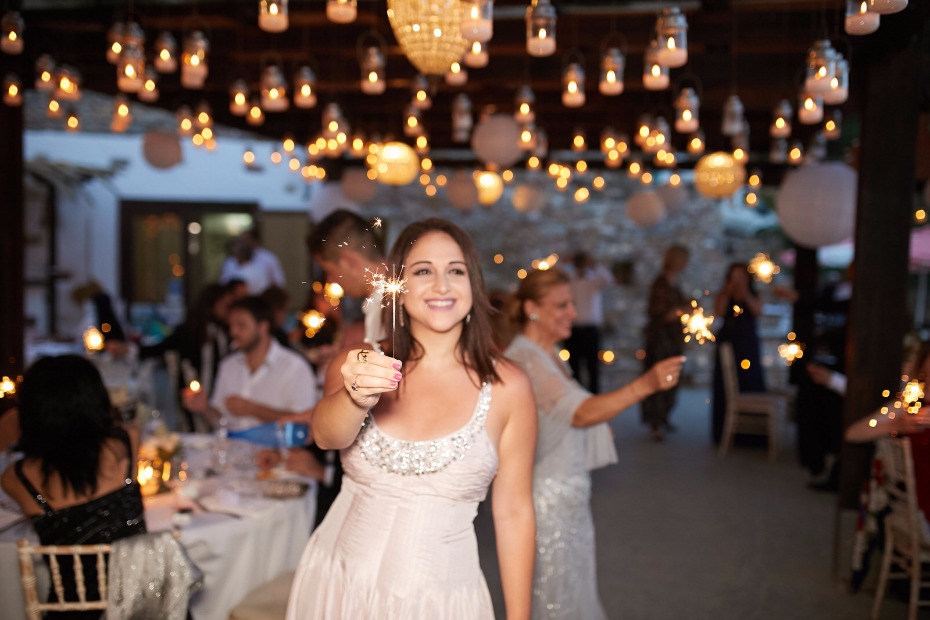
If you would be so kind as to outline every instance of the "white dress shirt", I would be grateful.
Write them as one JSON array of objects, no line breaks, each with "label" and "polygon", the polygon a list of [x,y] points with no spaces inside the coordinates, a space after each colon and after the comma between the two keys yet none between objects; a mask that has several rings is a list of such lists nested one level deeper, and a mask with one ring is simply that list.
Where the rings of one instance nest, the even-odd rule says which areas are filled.
[{"label": "white dress shirt", "polygon": [[259,295],[272,285],[284,287],[285,283],[284,273],[280,261],[275,254],[263,247],[254,248],[251,260],[243,264],[239,264],[234,257],[228,257],[224,262],[219,280],[222,284],[234,279],[240,279],[246,282],[250,295]]},{"label": "white dress shirt", "polygon": [[571,279],[570,284],[573,300],[577,314],[574,324],[580,326],[602,326],[604,322],[602,295],[602,290],[606,285],[614,283],[613,274],[603,265],[599,263],[592,267],[585,269],[583,273],[578,273],[568,265],[565,269]]},{"label": "white dress shirt", "polygon": [[210,404],[214,408],[228,417],[230,430],[240,430],[262,424],[261,420],[248,416],[235,416],[230,414],[224,402],[228,396],[240,396],[268,407],[298,413],[311,407],[319,400],[315,377],[310,364],[297,353],[282,346],[272,338],[266,358],[260,367],[253,372],[249,369],[244,352],[234,352],[223,359],[220,363]]}]

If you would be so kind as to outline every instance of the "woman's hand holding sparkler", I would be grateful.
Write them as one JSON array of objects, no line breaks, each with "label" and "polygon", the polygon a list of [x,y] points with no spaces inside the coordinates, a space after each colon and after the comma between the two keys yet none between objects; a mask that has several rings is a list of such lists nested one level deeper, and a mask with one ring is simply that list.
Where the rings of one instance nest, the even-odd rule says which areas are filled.
[{"label": "woman's hand holding sparkler", "polygon": [[343,379],[344,387],[355,404],[361,408],[370,409],[378,402],[382,393],[395,390],[403,376],[401,372],[402,363],[398,360],[374,351],[362,349],[352,349],[347,355],[340,369]]}]

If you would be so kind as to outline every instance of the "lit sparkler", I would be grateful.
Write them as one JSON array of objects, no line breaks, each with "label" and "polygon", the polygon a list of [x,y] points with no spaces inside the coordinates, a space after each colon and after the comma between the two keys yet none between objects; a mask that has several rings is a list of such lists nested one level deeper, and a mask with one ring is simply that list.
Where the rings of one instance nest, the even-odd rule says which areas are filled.
[{"label": "lit sparkler", "polygon": [[300,316],[300,320],[305,328],[305,334],[307,338],[313,338],[320,330],[323,326],[326,320],[325,315],[314,309],[310,309],[304,314]]},{"label": "lit sparkler", "polygon": [[922,406],[922,400],[924,397],[924,382],[913,379],[908,379],[900,394],[899,398],[908,414],[915,414],[919,413]]},{"label": "lit sparkler", "polygon": [[773,262],[767,254],[759,253],[751,260],[748,266],[748,271],[759,281],[767,284],[771,282],[774,276],[780,272],[780,267]]},{"label": "lit sparkler", "polygon": [[372,227],[377,228],[381,228],[382,226],[382,219],[379,217],[375,217],[372,224]]},{"label": "lit sparkler", "polygon": [[778,353],[789,367],[794,361],[803,357],[803,344],[794,341],[778,345]]},{"label": "lit sparkler", "polygon": [[3,376],[0,382],[0,398],[11,397],[15,394],[16,390],[16,384],[11,378],[7,376]]},{"label": "lit sparkler", "polygon": [[703,345],[708,341],[715,342],[715,337],[710,328],[714,320],[713,315],[705,315],[703,308],[698,305],[696,300],[691,300],[692,312],[681,315],[681,322],[683,326],[684,340],[686,343],[694,339],[698,344]]},{"label": "lit sparkler", "polygon": [[[397,296],[407,292],[405,285],[408,279],[402,275],[390,276],[390,277],[385,274],[373,272],[366,270],[371,275],[367,282],[372,291],[372,295],[366,299],[366,303],[380,303],[382,308],[386,307],[383,302],[388,296],[391,298],[392,320],[392,353],[394,349],[394,334],[396,330],[397,312],[397,305],[396,300]],[[401,275],[403,271],[403,267],[401,267]]]},{"label": "lit sparkler", "polygon": [[102,333],[94,326],[90,326],[83,331],[83,343],[88,353],[102,350],[104,347],[104,338]]}]

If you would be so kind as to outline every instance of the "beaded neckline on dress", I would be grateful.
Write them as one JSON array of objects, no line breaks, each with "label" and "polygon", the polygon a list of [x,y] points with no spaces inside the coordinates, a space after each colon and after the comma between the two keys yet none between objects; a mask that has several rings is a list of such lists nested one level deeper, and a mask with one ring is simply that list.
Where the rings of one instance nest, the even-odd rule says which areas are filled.
[{"label": "beaded neckline on dress", "polygon": [[360,455],[371,464],[387,472],[403,475],[420,475],[440,472],[455,462],[463,459],[474,443],[474,439],[484,427],[491,400],[491,383],[484,383],[481,388],[475,410],[469,421],[460,429],[437,439],[425,441],[409,441],[397,439],[381,431],[370,414],[366,419],[356,441],[361,448]]}]

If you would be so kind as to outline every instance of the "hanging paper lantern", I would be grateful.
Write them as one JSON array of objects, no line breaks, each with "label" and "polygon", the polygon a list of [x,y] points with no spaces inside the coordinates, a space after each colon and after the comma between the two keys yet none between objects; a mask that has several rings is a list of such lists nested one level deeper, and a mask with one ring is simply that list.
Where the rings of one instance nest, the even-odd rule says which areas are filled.
[{"label": "hanging paper lantern", "polygon": [[497,172],[485,170],[476,172],[474,180],[477,190],[479,203],[485,206],[493,205],[503,195],[504,185],[502,178]]},{"label": "hanging paper lantern", "polygon": [[662,200],[668,212],[673,213],[678,211],[688,203],[689,199],[688,191],[681,183],[674,185],[667,184],[657,187],[656,192]]},{"label": "hanging paper lantern", "polygon": [[155,168],[162,169],[168,169],[180,163],[183,157],[179,135],[175,132],[169,132],[153,130],[146,132],[143,141],[143,154],[146,161]]},{"label": "hanging paper lantern", "polygon": [[374,167],[378,174],[378,181],[390,185],[400,186],[409,184],[417,177],[420,171],[420,162],[417,153],[409,145],[399,142],[389,142],[382,145],[378,155],[378,160]]},{"label": "hanging paper lantern", "polygon": [[342,193],[350,200],[361,204],[370,201],[377,193],[377,184],[367,176],[366,171],[361,168],[348,168],[343,174],[341,184]]},{"label": "hanging paper lantern", "polygon": [[522,156],[522,151],[520,147],[520,127],[511,115],[495,114],[480,121],[472,133],[471,146],[477,158],[485,164],[490,164],[505,168],[515,164]]},{"label": "hanging paper lantern", "polygon": [[512,198],[512,205],[517,212],[524,213],[534,213],[540,210],[544,206],[546,197],[543,191],[531,185],[522,184],[515,188]]},{"label": "hanging paper lantern", "polygon": [[838,243],[850,238],[854,233],[857,190],[857,173],[850,167],[838,161],[805,165],[790,173],[783,182],[776,200],[779,221],[786,234],[798,245],[809,248],[815,248]]},{"label": "hanging paper lantern", "polygon": [[641,191],[631,196],[627,201],[627,214],[630,219],[640,227],[650,227],[655,225],[661,221],[666,216],[666,207],[661,197],[654,191]]},{"label": "hanging paper lantern", "polygon": [[451,206],[460,211],[470,211],[475,205],[478,199],[478,192],[472,175],[460,169],[450,177],[446,187],[447,197]]},{"label": "hanging paper lantern", "polygon": [[723,198],[732,196],[743,184],[746,176],[745,168],[728,153],[724,152],[716,152],[704,156],[696,164],[694,170],[694,178],[695,186],[699,193],[706,197],[715,198]]}]

